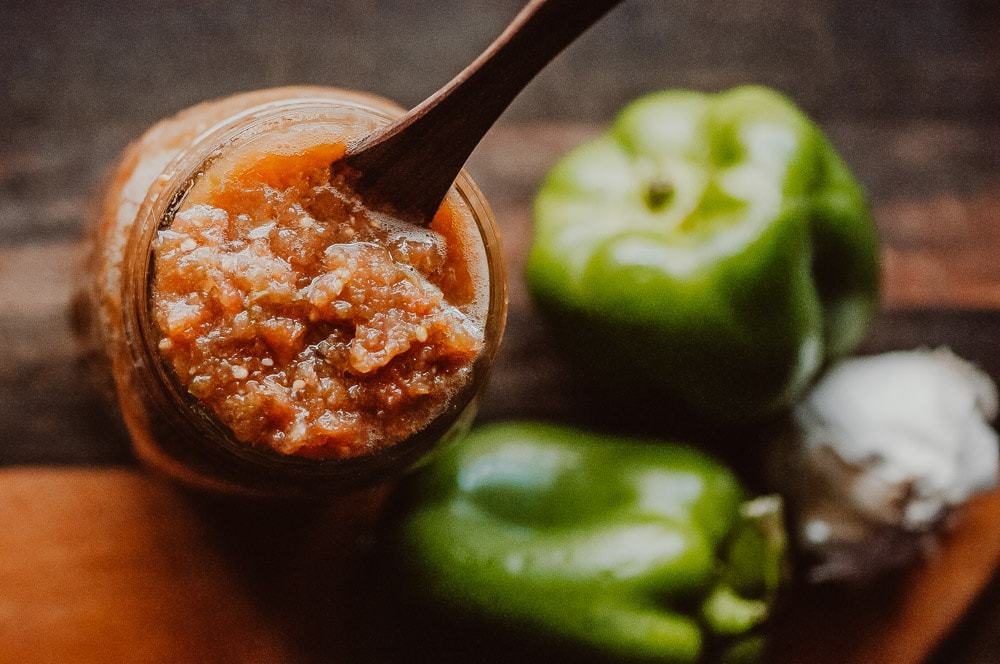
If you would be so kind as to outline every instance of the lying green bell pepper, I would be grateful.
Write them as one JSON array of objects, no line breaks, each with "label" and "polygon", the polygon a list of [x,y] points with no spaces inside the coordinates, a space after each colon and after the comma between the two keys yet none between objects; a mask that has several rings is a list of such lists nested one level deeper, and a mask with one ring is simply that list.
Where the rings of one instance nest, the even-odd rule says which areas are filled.
[{"label": "lying green bell pepper", "polygon": [[556,425],[515,422],[480,427],[419,472],[402,491],[403,510],[394,527],[395,557],[409,583],[440,609],[497,627],[508,642],[529,638],[555,650],[544,655],[550,661],[579,661],[578,656],[598,654],[615,662],[691,662],[712,660],[755,661],[760,655],[762,632],[783,572],[784,535],[776,497],[748,502],[735,476],[723,465],[693,448],[592,434]]},{"label": "lying green bell pepper", "polygon": [[786,98],[763,87],[743,87],[715,95],[673,90],[641,98],[626,107],[606,133],[567,154],[546,177],[535,202],[535,236],[526,267],[528,285],[540,312],[552,325],[561,346],[615,394],[648,395],[655,403],[673,402],[697,417],[735,421],[760,418],[790,405],[827,361],[855,349],[875,311],[878,287],[878,244],[870,210],[860,187],[820,129]]}]

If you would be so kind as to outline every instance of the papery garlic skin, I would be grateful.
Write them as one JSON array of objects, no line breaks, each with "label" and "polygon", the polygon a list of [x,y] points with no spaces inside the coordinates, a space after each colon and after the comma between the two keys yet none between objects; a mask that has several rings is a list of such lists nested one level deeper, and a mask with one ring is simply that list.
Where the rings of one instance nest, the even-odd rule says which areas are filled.
[{"label": "papery garlic skin", "polygon": [[794,411],[795,433],[776,450],[777,483],[787,492],[796,520],[801,549],[817,563],[808,571],[811,580],[864,579],[904,562],[935,543],[934,533],[944,524],[957,505],[998,485],[998,436],[988,423],[998,415],[998,389],[986,374],[946,349],[891,352],[876,356],[847,359],[832,367]]}]

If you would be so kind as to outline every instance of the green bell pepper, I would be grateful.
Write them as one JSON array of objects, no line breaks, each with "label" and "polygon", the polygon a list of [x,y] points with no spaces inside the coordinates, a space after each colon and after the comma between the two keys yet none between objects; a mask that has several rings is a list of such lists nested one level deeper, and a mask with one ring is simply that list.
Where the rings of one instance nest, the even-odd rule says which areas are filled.
[{"label": "green bell pepper", "polygon": [[507,641],[531,640],[566,656],[599,655],[612,661],[696,662],[710,658],[723,661],[757,661],[764,626],[781,579],[785,544],[778,499],[771,497],[748,502],[735,476],[723,465],[693,448],[587,433],[567,427],[525,422],[511,422],[480,427],[417,473],[401,491],[402,512],[393,523],[394,558],[409,586],[447,613],[493,625]]},{"label": "green bell pepper", "polygon": [[540,312],[552,325],[561,346],[614,394],[651,397],[646,401],[675,403],[700,419],[738,421],[757,419],[787,407],[816,375],[824,361],[849,353],[859,343],[876,309],[879,276],[878,243],[871,213],[861,188],[819,128],[782,95],[763,87],[743,87],[716,94],[672,90],[638,99],[625,108],[607,132],[565,155],[545,179],[535,201],[535,235],[526,266],[527,283]]}]

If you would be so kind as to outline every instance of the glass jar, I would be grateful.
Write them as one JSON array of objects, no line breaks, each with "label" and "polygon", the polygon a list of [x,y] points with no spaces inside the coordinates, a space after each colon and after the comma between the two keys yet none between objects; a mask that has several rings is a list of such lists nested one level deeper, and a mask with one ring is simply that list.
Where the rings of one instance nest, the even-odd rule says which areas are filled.
[{"label": "glass jar", "polygon": [[478,283],[474,304],[481,312],[483,340],[465,380],[424,427],[395,443],[344,458],[316,458],[281,453],[239,440],[232,430],[191,393],[161,354],[162,336],[153,314],[154,244],[161,230],[168,229],[194,186],[203,188],[214,167],[245,147],[277,136],[298,142],[330,137],[348,144],[399,115],[403,110],[389,101],[367,94],[333,88],[293,87],[247,93],[195,106],[154,126],[123,154],[98,206],[94,226],[94,247],[88,268],[87,293],[91,311],[89,333],[107,359],[121,411],[139,459],[188,485],[231,493],[255,495],[295,495],[309,492],[346,490],[379,481],[416,463],[423,455],[468,425],[473,415],[475,399],[496,356],[506,316],[506,279],[495,219],[482,194],[465,172],[460,175],[446,200],[470,219],[464,250]]}]

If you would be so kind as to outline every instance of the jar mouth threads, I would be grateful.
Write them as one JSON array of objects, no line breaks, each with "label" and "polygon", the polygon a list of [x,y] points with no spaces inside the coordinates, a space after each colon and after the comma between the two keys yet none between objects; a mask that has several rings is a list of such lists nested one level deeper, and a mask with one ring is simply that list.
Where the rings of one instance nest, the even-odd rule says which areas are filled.
[{"label": "jar mouth threads", "polygon": [[[449,207],[460,214],[446,239],[472,258],[469,274],[475,299],[456,308],[456,331],[479,304],[480,315],[468,329],[481,328],[479,342],[465,365],[466,380],[456,382],[438,408],[425,421],[387,444],[320,452],[300,446],[301,454],[247,440],[245,421],[223,417],[201,397],[204,389],[216,394],[234,385],[272,386],[280,373],[288,395],[305,394],[331,376],[296,375],[295,359],[309,347],[318,353],[319,345],[345,324],[336,317],[343,302],[322,302],[330,319],[319,341],[315,330],[288,347],[294,357],[281,357],[282,339],[295,341],[298,327],[309,328],[309,311],[299,321],[286,314],[311,296],[314,305],[323,299],[319,288],[304,288],[324,276],[307,270],[294,276],[299,290],[285,303],[279,302],[272,318],[255,321],[245,339],[247,346],[267,352],[244,354],[251,362],[238,362],[207,353],[207,364],[198,366],[193,375],[223,377],[225,382],[185,381],[186,364],[165,360],[175,346],[187,343],[200,332],[213,333],[207,321],[217,315],[218,298],[201,312],[191,303],[177,303],[177,312],[191,304],[196,326],[185,331],[183,315],[157,317],[157,298],[164,295],[156,276],[174,268],[163,258],[172,251],[182,263],[186,255],[212,249],[179,230],[178,216],[191,215],[193,207],[214,202],[209,193],[256,148],[261,155],[305,155],[321,133],[344,121],[372,124],[390,121],[397,107],[373,108],[350,102],[310,97],[275,101],[242,110],[233,119],[206,130],[170,163],[137,213],[122,260],[122,338],[128,361],[117,387],[139,394],[126,418],[139,454],[161,467],[174,463],[173,475],[193,469],[199,480],[240,488],[278,487],[294,493],[306,485],[315,488],[347,487],[374,481],[406,468],[472,417],[475,395],[482,386],[498,348],[506,314],[505,273],[493,216],[480,191],[463,172],[449,196]],[[424,267],[424,249],[417,240],[394,237],[379,251],[413,273]],[[243,239],[244,246],[275,244],[290,222],[324,223],[314,209],[294,219],[240,229],[257,237]],[[334,271],[341,266],[323,246],[351,245],[342,238],[317,238],[312,255]],[[411,331],[409,345],[424,349],[435,329],[409,319],[403,327]],[[315,430],[332,438],[348,430],[325,412]],[[365,357],[351,367],[364,380],[387,364]],[[246,280],[248,269],[236,258],[212,257],[236,262],[226,277],[234,281]],[[248,401],[256,395],[235,388],[221,400]],[[373,422],[394,417],[387,408],[364,414]],[[192,278],[188,295],[203,298],[200,277]],[[370,278],[373,261],[366,253],[359,262]],[[421,286],[430,293],[448,291],[429,280]],[[321,348],[332,356],[344,350],[332,341]],[[367,238],[376,248],[393,233]],[[275,255],[272,259],[291,264],[290,255]],[[278,409],[272,402],[264,407],[268,417]],[[246,409],[247,419],[267,419]],[[371,357],[383,350],[376,338]],[[283,441],[296,430],[278,431]],[[226,324],[232,332],[237,310]],[[308,187],[311,197],[319,184],[311,182]],[[388,382],[375,388],[400,387]],[[241,245],[238,233],[231,249]],[[273,327],[271,339],[262,329]]]}]

